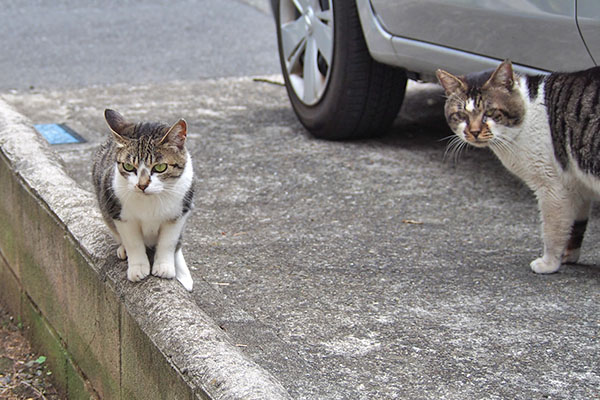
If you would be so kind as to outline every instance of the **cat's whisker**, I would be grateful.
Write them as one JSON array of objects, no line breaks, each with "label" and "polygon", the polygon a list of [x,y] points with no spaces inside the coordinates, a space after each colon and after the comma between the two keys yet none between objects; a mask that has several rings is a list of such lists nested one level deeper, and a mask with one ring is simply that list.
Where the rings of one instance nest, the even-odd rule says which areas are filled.
[{"label": "cat's whisker", "polygon": [[448,144],[444,153],[443,160],[445,161],[449,155],[454,156],[457,148],[459,147],[460,143],[456,143],[458,142],[454,139],[452,139]]},{"label": "cat's whisker", "polygon": [[451,156],[455,164],[458,162],[459,157],[462,150],[466,148],[467,144],[464,140],[455,135],[448,137],[450,141],[448,145],[444,154],[443,160],[446,160],[447,156]]},{"label": "cat's whisker", "polygon": [[459,159],[460,153],[464,151],[468,151],[470,148],[469,144],[463,141],[461,141],[458,151],[456,153],[455,159],[455,163],[458,163]]},{"label": "cat's whisker", "polygon": [[494,150],[501,152],[506,153],[511,156],[516,156],[519,149],[517,143],[511,138],[504,136],[495,136],[490,142],[490,147]]},{"label": "cat's whisker", "polygon": [[173,195],[177,197],[181,197],[185,195],[186,194],[186,190],[176,187],[171,187],[165,186],[162,190],[162,192],[169,195]]},{"label": "cat's whisker", "polygon": [[452,135],[449,135],[438,140],[440,142],[447,140],[453,140],[451,139],[456,138],[456,135],[454,134],[450,134]]}]

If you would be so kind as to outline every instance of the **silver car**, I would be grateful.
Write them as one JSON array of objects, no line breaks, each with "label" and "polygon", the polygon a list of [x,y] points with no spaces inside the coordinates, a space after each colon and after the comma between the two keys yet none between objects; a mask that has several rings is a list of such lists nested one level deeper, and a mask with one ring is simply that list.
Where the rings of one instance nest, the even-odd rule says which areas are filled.
[{"label": "silver car", "polygon": [[427,81],[434,81],[434,72],[438,67],[454,73],[465,73],[495,67],[500,60],[510,58],[518,71],[536,74],[557,70],[564,71],[582,70],[597,65],[600,60],[600,0],[288,0],[271,0],[276,25],[281,66],[291,104],[302,124],[316,137],[328,139],[345,139],[369,136],[384,132],[390,127],[400,108],[408,78]]}]

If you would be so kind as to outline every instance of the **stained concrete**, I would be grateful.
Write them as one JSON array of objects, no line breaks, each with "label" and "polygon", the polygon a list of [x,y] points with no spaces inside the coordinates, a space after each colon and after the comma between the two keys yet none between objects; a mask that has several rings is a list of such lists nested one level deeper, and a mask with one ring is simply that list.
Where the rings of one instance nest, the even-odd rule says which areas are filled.
[{"label": "stained concrete", "polygon": [[[68,175],[76,182],[72,197],[89,196],[91,153],[108,134],[101,111],[110,106],[132,120],[155,119],[171,123],[183,116],[190,126],[189,143],[196,174],[196,207],[186,229],[184,251],[196,283],[190,296],[177,283],[152,277],[137,285],[125,281],[125,264],[114,257],[114,246],[101,226],[91,235],[85,212],[95,221],[97,212],[87,201],[77,201],[86,211],[71,219],[65,214],[67,228],[104,264],[98,273],[110,281],[141,329],[175,366],[191,363],[181,379],[201,386],[207,370],[221,370],[214,363],[221,358],[220,341],[238,353],[236,380],[249,384],[257,381],[254,371],[296,399],[381,399],[550,398],[583,399],[596,397],[600,386],[598,335],[600,331],[600,250],[594,247],[600,236],[596,219],[590,220],[580,265],[563,266],[556,275],[535,276],[527,264],[541,253],[537,207],[529,190],[504,170],[490,152],[472,149],[455,156],[445,154],[449,132],[441,114],[442,94],[436,86],[411,84],[405,105],[391,132],[378,139],[353,142],[325,142],[309,137],[297,121],[281,86],[246,78],[137,86],[115,85],[56,91],[18,91],[1,97],[27,117],[24,123],[66,123],[89,141],[85,144],[54,147]],[[187,332],[191,340],[178,340],[179,332]],[[269,81],[281,81],[277,77],[262,77]]]}]

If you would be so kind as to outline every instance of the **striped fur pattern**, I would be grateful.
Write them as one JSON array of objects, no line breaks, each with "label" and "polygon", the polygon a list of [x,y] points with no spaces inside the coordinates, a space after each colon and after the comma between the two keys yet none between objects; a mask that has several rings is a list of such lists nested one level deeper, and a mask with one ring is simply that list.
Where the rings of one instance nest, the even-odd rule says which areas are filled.
[{"label": "striped fur pattern", "polygon": [[[193,206],[193,171],[191,158],[185,147],[187,124],[181,119],[172,126],[146,122],[134,124],[127,121],[117,111],[105,110],[105,117],[113,135],[97,151],[93,166],[92,177],[101,213],[119,245],[117,252],[119,258],[128,260],[127,278],[136,283],[151,274],[164,278],[177,278],[187,290],[192,290],[193,282],[182,252],[181,239],[183,228]],[[151,268],[148,250],[154,255]]]},{"label": "striped fur pattern", "polygon": [[600,195],[600,67],[573,73],[555,73],[545,76],[523,76],[514,72],[510,61],[506,60],[494,70],[463,76],[456,76],[442,70],[437,70],[437,76],[446,93],[445,113],[448,124],[456,135],[449,147],[457,152],[465,145],[490,148],[510,171],[526,182],[537,196],[542,221],[543,255],[532,262],[530,267],[537,273],[554,273],[562,263],[574,263],[578,260],[592,201]]}]

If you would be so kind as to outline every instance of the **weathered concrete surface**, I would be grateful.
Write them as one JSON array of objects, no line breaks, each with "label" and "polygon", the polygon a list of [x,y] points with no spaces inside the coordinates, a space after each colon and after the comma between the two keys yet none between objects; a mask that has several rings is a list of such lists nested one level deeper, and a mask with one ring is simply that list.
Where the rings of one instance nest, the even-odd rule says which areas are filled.
[{"label": "weathered concrete surface", "polygon": [[[72,178],[89,191],[90,155],[107,134],[101,111],[110,106],[132,119],[155,119],[171,122],[183,116],[190,125],[189,145],[194,159],[197,189],[196,209],[188,224],[184,250],[195,280],[194,292],[188,297],[177,283],[151,278],[136,286],[125,281],[125,265],[113,259],[114,244],[103,235],[96,252],[110,261],[102,270],[121,294],[138,306],[126,306],[132,317],[152,311],[160,321],[172,312],[182,326],[210,317],[245,356],[268,371],[296,399],[479,398],[541,399],[546,398],[585,399],[597,397],[600,387],[599,345],[600,321],[600,249],[593,247],[600,237],[597,219],[591,219],[580,265],[565,266],[555,275],[537,276],[527,266],[541,251],[536,204],[529,190],[508,174],[490,152],[473,150],[462,153],[457,164],[444,157],[448,132],[441,115],[442,93],[431,86],[412,85],[403,111],[391,133],[378,140],[336,143],[317,141],[306,135],[292,113],[282,87],[248,79],[227,79],[141,86],[117,85],[64,91],[18,92],[1,96],[36,123],[65,122],[89,140],[87,144],[56,147]],[[174,332],[139,323],[158,346],[171,349],[167,354],[175,364],[189,357],[184,342],[173,345]],[[78,237],[85,236],[85,222]]]},{"label": "weathered concrete surface", "polygon": [[154,280],[141,285],[127,285],[121,265],[116,262],[106,230],[91,194],[77,185],[64,171],[60,159],[36,133],[28,120],[0,101],[0,221],[2,226],[0,240],[1,269],[0,298],[16,316],[24,320],[35,343],[47,355],[59,385],[70,398],[97,396],[108,399],[154,398],[285,399],[288,395],[272,376],[242,354],[222,331],[194,302],[190,295],[166,281]]}]

